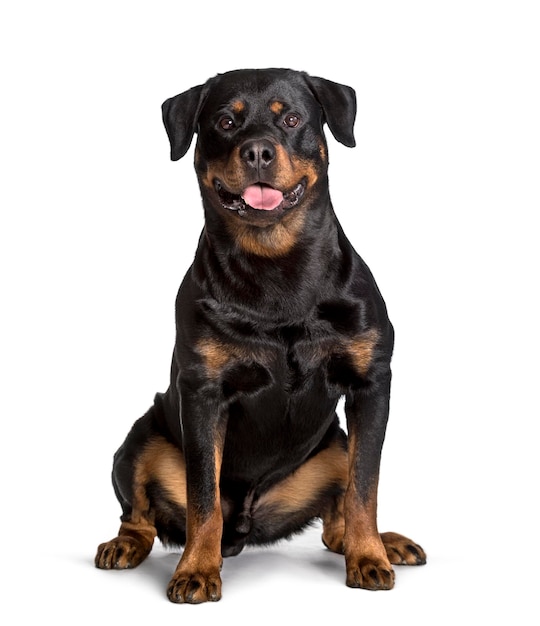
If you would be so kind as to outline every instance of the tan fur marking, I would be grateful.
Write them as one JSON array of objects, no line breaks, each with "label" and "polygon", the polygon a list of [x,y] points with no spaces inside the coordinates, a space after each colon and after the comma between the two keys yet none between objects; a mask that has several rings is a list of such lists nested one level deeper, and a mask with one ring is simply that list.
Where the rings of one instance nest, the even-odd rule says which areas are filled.
[{"label": "tan fur marking", "polygon": [[350,340],[342,339],[337,341],[333,338],[318,342],[317,345],[301,346],[299,348],[301,357],[311,364],[316,365],[325,359],[334,355],[340,356],[349,355],[353,365],[362,376],[368,372],[372,362],[374,351],[380,336],[379,331],[374,328]]},{"label": "tan fur marking", "polygon": [[183,555],[177,569],[177,573],[184,571],[194,571],[202,573],[212,570],[220,568],[222,563],[221,550],[221,539],[223,527],[223,522],[221,514],[221,507],[217,506],[208,519],[204,521],[200,520],[195,512],[188,511],[187,519],[188,523],[187,541]]},{"label": "tan fur marking", "polygon": [[224,442],[223,437],[218,435],[218,442],[214,445],[215,467],[215,484],[216,506],[220,508],[220,503],[221,499],[220,494],[220,479],[222,463],[223,455],[223,448]]},{"label": "tan fur marking", "polygon": [[148,473],[146,464],[144,460],[144,452],[135,463],[133,478],[133,490],[132,509],[130,521],[133,526],[146,526],[150,523],[150,505],[146,491],[146,486],[148,482]]},{"label": "tan fur marking", "polygon": [[[238,146],[233,149],[230,157],[212,161],[205,171],[199,170],[199,176],[203,184],[209,188],[213,188],[215,178],[219,178],[229,190],[234,193],[240,193],[244,187],[244,173],[241,166],[240,150]],[[200,163],[197,164],[200,168]]]},{"label": "tan fur marking", "polygon": [[279,115],[280,115],[283,110],[284,106],[282,102],[277,101],[273,101],[270,105],[270,109],[274,114]]},{"label": "tan fur marking", "polygon": [[339,554],[343,554],[344,550],[345,521],[344,514],[344,497],[339,497],[334,508],[324,512],[322,516],[323,522],[323,529],[322,538],[323,542],[328,549]]},{"label": "tan fur marking", "polygon": [[[305,177],[308,189],[317,181],[318,177],[314,164],[309,160],[289,155],[283,146],[277,144],[275,148],[276,152],[276,168],[277,174],[273,183],[274,187],[283,191],[289,191]],[[236,147],[227,159],[213,161],[205,173],[200,173],[203,184],[208,187],[212,187],[215,178],[219,178],[232,193],[241,193],[246,185],[244,178],[245,173],[242,167],[239,147]]]},{"label": "tan fur marking", "polygon": [[[227,227],[241,249],[251,254],[268,258],[275,258],[284,256],[292,250],[304,225],[308,204],[304,201],[301,206],[288,212],[279,222],[265,226],[260,224],[255,226],[238,220],[237,216],[232,212],[224,214]],[[308,160],[289,155],[283,146],[276,144],[276,177],[272,184],[276,188],[284,192],[290,191],[302,180],[306,180],[306,196],[318,178],[315,164]],[[214,181],[217,177],[231,193],[240,194],[246,186],[244,169],[241,165],[240,152],[238,146],[227,159],[212,162],[206,171],[198,171],[203,185],[209,188],[213,187]]]},{"label": "tan fur marking", "polygon": [[[355,432],[349,432],[348,452],[349,460],[349,485],[345,494],[344,507],[345,526],[344,545],[344,552],[346,557],[348,573],[348,578],[356,572],[358,564],[376,563],[378,567],[391,571],[391,567],[377,527],[377,503],[378,479],[373,485],[366,501],[361,500],[355,488],[355,463],[357,444],[357,436]],[[370,585],[368,581],[367,585],[368,589]]]},{"label": "tan fur marking", "polygon": [[355,367],[361,375],[365,375],[369,370],[372,360],[374,349],[379,338],[378,330],[372,329],[361,336],[353,340],[348,343],[345,350],[351,358]]},{"label": "tan fur marking", "polygon": [[154,523],[154,513],[151,509],[147,493],[148,482],[155,478],[166,490],[173,501],[182,506],[186,507],[186,490],[185,467],[181,453],[163,438],[158,436],[147,443],[135,463],[133,481],[132,511],[128,520],[122,522],[116,538],[99,546],[95,561],[96,566],[103,569],[123,569],[135,567],[145,559],[150,552],[157,533]]},{"label": "tan fur marking", "polygon": [[151,547],[156,536],[157,536],[157,532],[154,526],[145,520],[142,520],[138,523],[128,522],[122,522],[118,534],[119,537],[126,537],[126,536],[134,538],[142,542],[148,551]]},{"label": "tan fur marking", "polygon": [[149,442],[146,446],[141,456],[137,471],[140,471],[146,483],[151,479],[156,479],[163,488],[165,488],[172,501],[186,508],[187,498],[186,475],[185,462],[182,453],[172,444],[160,437],[158,437]]},{"label": "tan fur marking", "polygon": [[222,564],[221,549],[221,539],[223,528],[223,522],[219,484],[220,480],[222,457],[222,445],[219,441],[214,447],[215,455],[215,473],[214,478],[215,494],[213,510],[206,518],[202,518],[199,512],[188,505],[187,512],[187,541],[182,558],[177,568],[177,572],[192,570],[202,572],[218,569]]},{"label": "tan fur marking", "polygon": [[257,503],[256,507],[267,506],[277,506],[282,513],[294,512],[307,506],[324,487],[334,482],[345,485],[347,480],[347,454],[340,446],[334,445],[322,451],[297,469],[294,473],[264,494]]},{"label": "tan fur marking", "polygon": [[196,349],[198,353],[202,356],[207,373],[210,378],[217,378],[229,363],[242,361],[246,362],[253,361],[264,364],[268,361],[269,355],[267,351],[252,349],[249,347],[238,345],[224,343],[214,338],[205,338],[198,342]]},{"label": "tan fur marking", "polygon": [[234,357],[234,355],[228,346],[214,339],[207,338],[199,342],[197,346],[197,351],[202,355],[208,375],[212,378],[216,378],[220,373],[228,362]]},{"label": "tan fur marking", "polygon": [[237,114],[241,113],[243,112],[245,108],[245,104],[240,100],[235,100],[237,101],[234,101],[231,107],[232,111]]},{"label": "tan fur marking", "polygon": [[275,146],[277,162],[277,174],[273,186],[282,190],[288,190],[294,187],[300,181],[305,177],[307,180],[307,187],[308,189],[317,181],[318,177],[314,164],[311,160],[302,158],[289,154],[283,146],[279,144]]},{"label": "tan fur marking", "polygon": [[294,209],[279,222],[265,228],[242,223],[231,224],[231,229],[239,247],[249,253],[268,258],[276,258],[288,254],[294,246],[305,221],[306,210]]},{"label": "tan fur marking", "polygon": [[386,558],[386,553],[384,550],[377,528],[376,518],[377,512],[377,488],[375,487],[367,502],[362,504],[359,499],[352,484],[349,487],[345,497],[345,549],[347,554],[351,554],[365,556],[373,556]]}]

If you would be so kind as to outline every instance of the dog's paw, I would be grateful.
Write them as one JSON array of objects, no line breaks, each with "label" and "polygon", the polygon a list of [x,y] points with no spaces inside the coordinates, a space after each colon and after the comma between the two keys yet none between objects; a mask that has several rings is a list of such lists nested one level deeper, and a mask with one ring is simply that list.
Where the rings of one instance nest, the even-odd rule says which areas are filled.
[{"label": "dog's paw", "polygon": [[190,572],[179,569],[175,574],[169,584],[167,591],[167,595],[170,601],[176,603],[184,603],[197,604],[209,601],[214,602],[221,599],[221,580],[219,570],[204,573],[200,572]]},{"label": "dog's paw", "polygon": [[119,536],[112,540],[102,544],[98,547],[95,559],[95,566],[101,569],[128,569],[133,568],[140,564],[148,555],[150,550],[140,541],[134,538],[127,536]]},{"label": "dog's paw", "polygon": [[426,554],[421,546],[404,536],[393,532],[380,533],[390,563],[397,565],[422,565],[426,563]]},{"label": "dog's paw", "polygon": [[322,537],[322,541],[327,549],[338,554],[344,554],[343,529],[340,529],[340,532],[333,532],[333,528],[329,530],[325,528]]},{"label": "dog's paw", "polygon": [[395,577],[394,572],[390,564],[385,560],[373,558],[365,557],[358,560],[347,561],[347,577],[346,582],[347,586],[355,588],[361,588],[371,590],[387,590],[393,588]]}]

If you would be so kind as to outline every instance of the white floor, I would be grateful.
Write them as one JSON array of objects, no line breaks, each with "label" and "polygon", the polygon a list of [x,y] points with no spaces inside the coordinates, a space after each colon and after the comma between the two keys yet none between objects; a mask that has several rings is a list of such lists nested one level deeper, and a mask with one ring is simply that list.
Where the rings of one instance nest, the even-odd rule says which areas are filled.
[{"label": "white floor", "polygon": [[165,589],[179,555],[167,552],[158,544],[148,559],[136,570],[106,572],[93,568],[91,547],[62,545],[51,551],[23,552],[25,564],[18,584],[13,587],[7,600],[8,606],[16,608],[17,624],[37,623],[42,618],[53,619],[55,624],[161,624],[184,623],[210,624],[217,620],[225,624],[239,621],[260,624],[275,624],[277,619],[300,624],[334,622],[351,619],[360,624],[412,623],[416,625],[473,624],[507,623],[520,626],[538,624],[538,611],[532,586],[534,567],[524,568],[517,555],[492,553],[486,560],[481,548],[476,552],[468,545],[463,545],[463,553],[448,553],[442,541],[427,546],[429,562],[425,567],[396,567],[396,587],[390,592],[372,592],[350,589],[345,586],[342,558],[325,550],[319,540],[320,530],[314,527],[301,536],[272,548],[246,550],[238,557],[225,560],[222,573],[224,595],[219,603],[194,606],[172,604],[166,598]]}]

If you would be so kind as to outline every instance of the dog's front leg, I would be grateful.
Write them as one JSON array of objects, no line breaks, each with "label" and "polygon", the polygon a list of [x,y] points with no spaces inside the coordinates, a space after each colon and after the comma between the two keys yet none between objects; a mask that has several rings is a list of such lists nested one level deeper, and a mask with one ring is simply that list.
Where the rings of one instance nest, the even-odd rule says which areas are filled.
[{"label": "dog's front leg", "polygon": [[181,559],[168,587],[168,597],[172,602],[196,604],[207,601],[218,601],[221,597],[221,584],[220,571],[222,562],[221,543],[223,524],[219,487],[221,462],[222,458],[224,424],[220,423],[218,393],[206,388],[200,391],[194,391],[181,385],[181,414],[187,481],[187,510],[186,545]]},{"label": "dog's front leg", "polygon": [[391,373],[389,371],[369,388],[351,391],[347,397],[345,406],[349,436],[348,452],[349,456],[349,480],[345,498],[345,527],[344,548],[347,572],[347,586],[374,590],[381,589],[391,589],[394,585],[394,573],[377,527],[377,495],[380,459],[388,417]]}]

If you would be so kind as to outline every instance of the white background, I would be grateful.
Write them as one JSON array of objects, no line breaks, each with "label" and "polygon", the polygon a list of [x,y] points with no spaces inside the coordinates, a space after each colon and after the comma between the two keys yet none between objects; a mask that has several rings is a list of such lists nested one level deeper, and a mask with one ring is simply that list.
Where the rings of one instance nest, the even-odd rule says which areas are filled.
[{"label": "white background", "polygon": [[[537,558],[538,508],[538,213],[540,206],[540,25],[538,3],[518,0],[331,2],[219,2],[7,0],[0,10],[1,96],[0,100],[1,314],[2,612],[16,625],[50,618],[57,624],[215,624],[218,619],[269,623],[312,622],[451,624],[539,623]],[[376,593],[345,588],[343,559],[322,549],[318,529],[266,551],[246,551],[223,565],[224,597],[220,603],[195,607],[169,604],[164,590],[179,557],[158,547],[137,571],[105,572],[93,568],[94,548],[117,533],[119,510],[109,480],[112,455],[134,421],[166,386],[174,336],[173,305],[178,284],[192,259],[203,219],[191,152],[182,161],[172,164],[160,109],[161,101],[230,68],[288,66],[353,86],[358,95],[357,148],[351,151],[330,138],[331,190],[335,208],[352,242],[376,275],[397,331],[391,418],[383,459],[380,493],[380,529],[408,533],[424,546],[430,559],[426,568],[398,568],[394,591]]]}]

